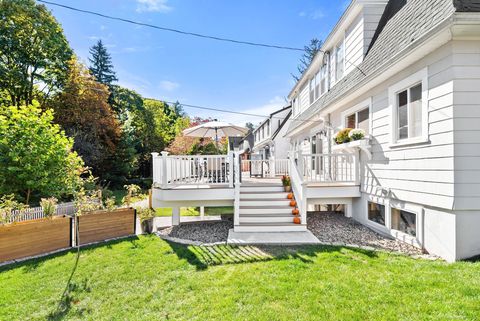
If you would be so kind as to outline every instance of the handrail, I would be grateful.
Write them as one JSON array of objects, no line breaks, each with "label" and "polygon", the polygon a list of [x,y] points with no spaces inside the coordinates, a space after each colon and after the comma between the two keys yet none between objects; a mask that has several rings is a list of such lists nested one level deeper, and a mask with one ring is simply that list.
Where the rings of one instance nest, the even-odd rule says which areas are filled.
[{"label": "handrail", "polygon": [[319,154],[298,154],[300,170],[303,174],[304,181],[311,183],[357,183],[359,175],[358,164],[358,155],[354,153]]},{"label": "handrail", "polygon": [[233,155],[233,159],[232,164],[236,164],[234,166],[234,180],[233,178],[234,184],[234,225],[239,225],[240,219],[240,197],[241,175],[241,167],[240,169],[241,163],[240,155],[237,151]]},{"label": "handrail", "polygon": [[295,196],[297,202],[301,220],[301,224],[306,224],[307,212],[307,203],[305,183],[303,180],[303,175],[299,171],[298,167],[296,166],[294,157],[290,157],[289,162],[290,160],[290,178],[292,190]]}]

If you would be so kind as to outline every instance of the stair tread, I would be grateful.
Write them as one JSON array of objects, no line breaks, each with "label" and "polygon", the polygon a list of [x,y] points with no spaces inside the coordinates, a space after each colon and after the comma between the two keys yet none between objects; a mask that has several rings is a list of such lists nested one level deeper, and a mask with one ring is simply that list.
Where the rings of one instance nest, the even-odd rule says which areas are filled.
[{"label": "stair tread", "polygon": [[293,219],[294,215],[291,213],[250,213],[246,214],[244,213],[240,213],[239,216],[242,217],[269,217],[267,218],[274,217],[292,217]]},{"label": "stair tread", "polygon": [[293,209],[293,208],[287,205],[274,205],[264,206],[260,206],[256,205],[258,206],[240,206],[240,209],[276,209]]},{"label": "stair tread", "polygon": [[241,194],[253,194],[251,195],[260,194],[283,194],[281,195],[290,194],[286,192],[274,191],[240,191]]}]

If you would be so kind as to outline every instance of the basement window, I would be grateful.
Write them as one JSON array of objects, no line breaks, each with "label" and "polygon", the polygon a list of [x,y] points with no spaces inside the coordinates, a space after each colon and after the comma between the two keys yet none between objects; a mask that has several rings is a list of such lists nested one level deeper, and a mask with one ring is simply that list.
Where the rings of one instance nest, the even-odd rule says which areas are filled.
[{"label": "basement window", "polygon": [[385,220],[385,206],[383,205],[371,202],[368,202],[368,219],[371,221],[384,226],[386,225]]},{"label": "basement window", "polygon": [[416,229],[417,223],[417,214],[395,208],[391,208],[391,221],[392,229],[399,231],[412,236],[416,237],[417,233]]}]

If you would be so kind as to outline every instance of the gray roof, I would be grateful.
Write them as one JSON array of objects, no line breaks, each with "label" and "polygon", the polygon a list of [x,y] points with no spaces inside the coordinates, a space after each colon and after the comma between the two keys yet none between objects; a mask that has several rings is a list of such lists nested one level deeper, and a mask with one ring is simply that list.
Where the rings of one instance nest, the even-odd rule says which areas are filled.
[{"label": "gray roof", "polygon": [[[302,120],[309,119],[321,110],[345,95],[353,91],[364,83],[365,79],[378,71],[385,66],[394,63],[391,59],[395,54],[408,48],[415,40],[420,38],[449,18],[456,10],[460,6],[454,7],[454,1],[461,3],[468,2],[467,0],[407,0],[406,4],[382,26],[383,30],[378,34],[374,44],[370,48],[362,63],[337,83],[325,94],[305,111],[300,117]],[[288,130],[289,133],[304,122],[293,119]],[[478,0],[470,0],[468,1],[478,3]]]}]

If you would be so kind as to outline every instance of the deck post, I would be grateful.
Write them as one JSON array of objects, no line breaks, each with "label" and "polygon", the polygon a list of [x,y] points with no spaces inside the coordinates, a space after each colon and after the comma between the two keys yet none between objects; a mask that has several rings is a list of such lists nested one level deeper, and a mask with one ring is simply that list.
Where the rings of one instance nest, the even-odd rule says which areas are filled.
[{"label": "deck post", "polygon": [[180,223],[180,207],[173,207],[172,210],[172,226],[178,226]]},{"label": "deck post", "polygon": [[151,153],[152,157],[152,170],[153,186],[157,185],[155,184],[160,184],[162,183],[158,180],[161,179],[156,175],[158,174],[158,170],[157,166],[159,165],[158,163],[158,159],[157,159],[159,154],[155,152],[153,152]]},{"label": "deck post", "polygon": [[162,168],[162,172],[161,179],[162,177],[161,186],[164,189],[166,189],[168,184],[167,165],[167,157],[169,153],[170,152],[164,151],[161,152],[162,161],[162,165],[161,163]]},{"label": "deck post", "polygon": [[233,188],[234,184],[234,167],[235,157],[235,153],[234,151],[230,151],[228,157],[228,161],[229,179],[229,187],[232,188]]},{"label": "deck post", "polygon": [[200,216],[203,221],[205,213],[205,208],[206,207],[202,206],[200,208]]},{"label": "deck post", "polygon": [[275,177],[276,168],[275,167],[275,157],[272,155],[270,158],[270,167],[269,165],[270,173],[270,177],[273,178]]}]

